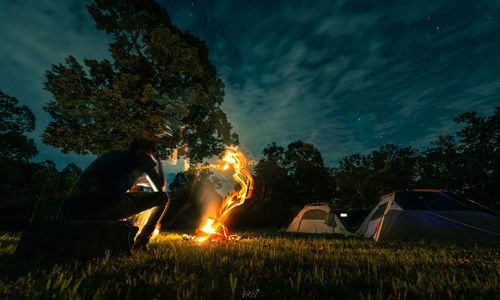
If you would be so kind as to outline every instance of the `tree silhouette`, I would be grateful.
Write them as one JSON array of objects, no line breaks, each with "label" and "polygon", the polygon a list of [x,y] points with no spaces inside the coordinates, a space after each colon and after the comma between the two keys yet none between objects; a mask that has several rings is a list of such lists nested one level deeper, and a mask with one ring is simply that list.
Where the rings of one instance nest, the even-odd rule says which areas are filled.
[{"label": "tree silhouette", "polygon": [[109,45],[111,60],[84,59],[82,66],[75,57],[69,56],[63,64],[53,65],[46,73],[45,89],[52,93],[54,98],[44,109],[53,117],[43,135],[43,141],[66,152],[101,154],[110,150],[125,149],[133,138],[141,137],[156,140],[160,145],[160,157],[164,158],[176,148],[180,148],[179,155],[185,155],[196,161],[220,153],[225,145],[237,143],[237,136],[230,133],[231,127],[222,108],[224,83],[216,76],[216,70],[208,58],[208,49],[204,43],[188,32],[183,32],[173,24],[165,9],[152,0],[96,0],[86,7],[96,24],[96,28],[109,34],[112,39]]},{"label": "tree silhouette", "polygon": [[419,152],[411,147],[402,148],[388,143],[367,155],[355,154],[343,159],[334,170],[334,175],[337,186],[337,197],[335,201],[335,206],[342,208],[370,208],[378,202],[380,196],[396,190],[402,190],[414,188],[418,177],[418,164],[420,155]]},{"label": "tree silhouette", "polygon": [[263,151],[263,157],[255,167],[254,172],[255,183],[252,197],[245,203],[244,207],[237,207],[232,215],[234,224],[241,226],[256,226],[260,227],[273,226],[285,226],[289,221],[305,204],[317,202],[330,202],[334,199],[335,185],[327,167],[325,167],[320,152],[312,144],[296,141],[289,144],[286,149],[274,143],[269,144]]},{"label": "tree silhouette", "polygon": [[492,115],[481,117],[475,112],[467,112],[454,119],[456,123],[466,125],[456,133],[456,137],[448,136],[442,136],[426,150],[422,159],[420,185],[446,189],[450,191],[472,199],[493,209],[500,210],[500,194],[498,188],[498,182],[500,182],[500,107],[497,107]]},{"label": "tree silhouette", "polygon": [[34,130],[35,126],[35,116],[26,105],[19,106],[19,101],[15,98],[5,94],[0,89],[0,159],[3,161],[22,161],[26,162],[38,153],[33,139],[27,137],[26,133]]}]

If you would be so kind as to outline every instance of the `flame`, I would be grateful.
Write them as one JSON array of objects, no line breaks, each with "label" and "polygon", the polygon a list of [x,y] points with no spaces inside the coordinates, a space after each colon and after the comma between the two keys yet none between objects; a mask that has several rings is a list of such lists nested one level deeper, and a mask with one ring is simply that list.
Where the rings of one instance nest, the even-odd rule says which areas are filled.
[{"label": "flame", "polygon": [[234,169],[233,177],[240,186],[240,190],[230,193],[224,200],[215,218],[208,218],[201,229],[197,230],[196,236],[192,239],[198,242],[203,242],[207,240],[228,239],[232,240],[238,237],[231,235],[231,234],[223,223],[224,220],[232,209],[243,204],[245,200],[251,196],[251,192],[253,188],[253,179],[246,169],[247,162],[245,156],[240,152],[232,148],[228,148],[222,160],[223,164],[215,166],[225,171],[231,167]]},{"label": "flame", "polygon": [[160,229],[157,227],[156,227],[152,234],[151,238],[149,239],[151,240],[155,239],[158,235],[160,233]]}]

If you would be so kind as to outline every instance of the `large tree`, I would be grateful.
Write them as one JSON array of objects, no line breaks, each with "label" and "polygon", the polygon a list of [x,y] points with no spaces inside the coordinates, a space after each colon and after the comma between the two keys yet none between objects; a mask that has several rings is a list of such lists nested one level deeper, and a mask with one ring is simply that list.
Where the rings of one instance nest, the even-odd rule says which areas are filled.
[{"label": "large tree", "polygon": [[43,141],[66,152],[71,151],[82,154],[92,153],[98,155],[110,150],[126,148],[131,139],[139,137],[156,139],[160,145],[160,155],[163,159],[175,148],[181,149],[179,155],[186,155],[196,161],[220,153],[225,145],[237,143],[237,136],[230,133],[231,127],[221,107],[224,94],[224,84],[216,75],[216,70],[208,58],[208,50],[204,42],[188,32],[183,32],[173,24],[165,9],[152,0],[96,0],[86,7],[98,28],[112,37],[109,46],[111,60],[83,59],[83,65],[70,55],[63,64],[53,65],[46,73],[45,89],[53,93],[53,100],[44,108],[53,118],[43,134]]}]

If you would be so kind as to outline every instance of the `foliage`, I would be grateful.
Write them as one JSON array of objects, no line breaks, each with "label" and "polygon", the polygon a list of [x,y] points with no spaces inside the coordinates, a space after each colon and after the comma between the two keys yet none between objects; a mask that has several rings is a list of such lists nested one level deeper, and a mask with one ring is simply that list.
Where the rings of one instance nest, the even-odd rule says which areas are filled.
[{"label": "foliage", "polygon": [[334,183],[330,176],[328,168],[324,164],[321,154],[318,149],[311,144],[300,141],[296,141],[289,144],[285,153],[285,163],[288,174],[293,187],[293,191],[294,197],[289,200],[301,206],[314,202],[331,202],[334,196]]},{"label": "foliage", "polygon": [[182,240],[178,234],[161,234],[149,252],[135,252],[130,256],[112,257],[108,256],[88,262],[79,262],[42,268],[16,260],[13,254],[18,237],[11,234],[0,235],[0,272],[4,274],[0,280],[0,297],[4,299],[17,298],[42,299],[52,298],[91,299],[142,299],[165,298],[192,299],[241,299],[254,292],[257,299],[389,299],[397,298],[420,299],[458,299],[493,298],[500,293],[498,265],[499,249],[495,246],[461,245],[419,242],[407,243],[379,243],[369,240],[338,239],[330,236],[288,235],[271,232],[246,232],[239,242],[224,242],[202,245]]},{"label": "foliage", "polygon": [[460,154],[458,145],[453,136],[440,136],[436,141],[432,142],[431,146],[425,151],[420,159],[419,165],[420,173],[420,183],[424,186],[431,188],[438,188],[445,187],[453,192],[462,187],[465,180],[464,175],[466,175],[462,170],[464,163],[463,161],[464,157]]},{"label": "foliage", "polygon": [[494,209],[500,210],[500,193],[497,188],[500,181],[500,107],[497,107],[491,116],[480,117],[474,112],[465,113],[456,118],[455,122],[466,125],[458,131],[455,138],[448,136],[442,136],[426,150],[421,162],[421,177],[420,184],[435,188],[443,188],[455,193],[468,197]]},{"label": "foliage", "polygon": [[261,227],[276,226],[284,226],[305,204],[313,202],[330,202],[334,195],[334,185],[328,169],[324,164],[320,152],[312,144],[296,141],[289,144],[286,150],[275,143],[269,144],[263,151],[263,157],[255,167],[254,172],[255,183],[252,195],[243,208],[237,208],[232,223],[238,226],[257,226]]},{"label": "foliage", "polygon": [[291,182],[288,179],[288,171],[285,165],[285,159],[284,148],[274,143],[272,143],[263,150],[263,156],[254,168],[255,180],[254,188],[250,202],[257,201],[255,202],[269,203],[271,200],[279,206],[285,206],[290,198],[293,187]]},{"label": "foliage", "polygon": [[70,194],[72,189],[76,183],[82,171],[79,167],[72,163],[59,172],[52,161],[48,161],[39,164],[39,167],[33,175],[32,180],[37,183],[33,188],[31,192],[35,201],[35,207],[30,221],[37,219],[52,219],[56,217],[59,208],[62,203]]},{"label": "foliage", "polygon": [[[36,168],[35,164],[28,161],[38,153],[33,139],[28,138],[26,134],[33,131],[35,127],[35,117],[31,110],[25,105],[19,105],[19,101],[15,98],[5,94],[0,89],[0,196],[0,226],[7,224],[17,227],[17,219],[23,219],[25,223],[28,220],[33,207],[33,200],[30,204],[30,195],[33,183],[30,179]],[[9,209],[14,204],[21,208],[17,210]]]},{"label": "foliage", "polygon": [[7,178],[0,187],[0,191],[2,195],[0,199],[0,227],[13,228],[23,228],[28,222],[41,219],[52,219],[56,216],[59,206],[69,194],[80,175],[82,171],[79,167],[74,164],[70,164],[61,171],[57,170],[54,163],[50,161],[38,163],[27,162],[17,163],[14,168],[12,162],[6,162],[0,161],[0,170],[9,170]]},{"label": "foliage", "polygon": [[387,144],[365,156],[357,154],[344,158],[333,172],[338,191],[334,206],[346,208],[369,208],[375,205],[381,195],[389,193],[396,190],[410,189],[415,187],[418,171],[418,166],[419,152],[411,147],[402,148],[391,144]]},{"label": "foliage", "polygon": [[402,190],[416,188],[443,189],[472,199],[495,210],[500,210],[500,194],[497,187],[500,179],[500,108],[496,108],[494,113],[490,116],[480,117],[474,112],[465,113],[456,118],[455,122],[466,125],[454,136],[441,136],[424,151],[420,152],[410,147],[403,148],[393,145],[385,145],[367,155],[354,154],[343,159],[333,173],[337,188],[337,198],[335,202],[335,207],[350,208],[374,207],[381,195],[397,190]]},{"label": "foliage", "polygon": [[[50,197],[54,195],[55,190],[59,189],[59,173],[53,162],[47,160],[47,162],[40,164],[40,168],[38,168],[32,176],[34,182],[38,183],[32,187],[35,201],[35,207],[30,221],[33,221],[36,215],[42,211],[46,214],[51,211],[55,212],[60,201],[56,201],[55,197]],[[44,206],[41,210],[40,206]]]},{"label": "foliage", "polygon": [[19,102],[16,98],[6,95],[0,89],[0,160],[5,161],[5,160],[19,162],[19,161],[26,162],[38,153],[33,139],[27,137],[25,133],[34,131],[35,125],[35,117],[31,110],[26,105],[20,106]]},{"label": "foliage", "polygon": [[132,139],[140,137],[156,140],[160,145],[160,155],[163,159],[175,148],[180,148],[179,154],[188,156],[195,161],[220,153],[226,145],[237,143],[237,136],[230,133],[231,126],[221,108],[224,94],[224,84],[216,75],[215,68],[208,59],[208,50],[204,42],[188,32],[183,32],[173,24],[165,9],[152,0],[138,1],[110,0],[96,0],[86,7],[99,29],[111,36],[109,47],[111,60],[84,59],[83,65],[70,55],[63,64],[53,65],[46,73],[45,89],[52,93],[54,98],[44,108],[53,118],[43,134],[43,141],[66,152],[102,154],[108,151],[126,148]]}]

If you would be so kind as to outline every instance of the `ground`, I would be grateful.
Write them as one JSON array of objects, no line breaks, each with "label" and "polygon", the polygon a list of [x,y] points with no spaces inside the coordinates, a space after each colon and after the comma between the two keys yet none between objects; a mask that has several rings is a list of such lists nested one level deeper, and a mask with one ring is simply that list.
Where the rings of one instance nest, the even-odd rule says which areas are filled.
[{"label": "ground", "polygon": [[365,240],[345,239],[334,236],[294,235],[271,231],[242,231],[242,239],[234,242],[219,242],[200,245],[194,242],[183,240],[179,233],[162,233],[152,242],[150,252],[136,251],[129,256],[105,257],[82,263],[74,262],[62,265],[44,266],[28,265],[13,256],[20,234],[8,232],[0,233],[0,299],[19,298],[70,298],[121,299],[186,298],[222,299],[265,298],[294,299],[357,298],[361,299],[416,298],[461,298],[465,299],[498,297],[500,293],[500,245],[460,245],[422,242],[402,243],[388,243]]}]

